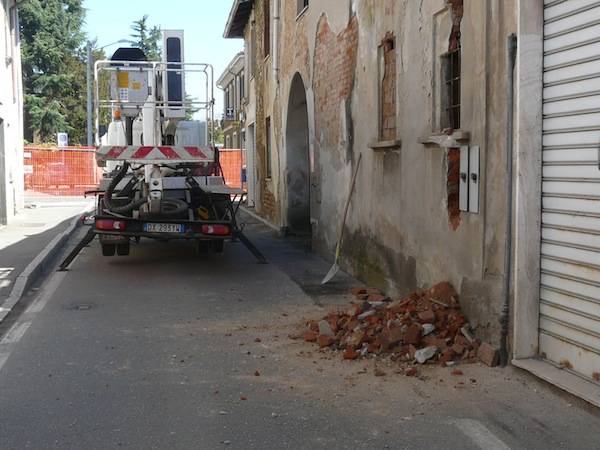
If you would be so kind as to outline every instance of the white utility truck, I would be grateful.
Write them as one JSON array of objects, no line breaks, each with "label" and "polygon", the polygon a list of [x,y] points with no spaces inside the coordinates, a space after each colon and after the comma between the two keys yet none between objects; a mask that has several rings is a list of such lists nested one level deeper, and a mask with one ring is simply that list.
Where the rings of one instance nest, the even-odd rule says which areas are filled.
[{"label": "white utility truck", "polygon": [[[162,61],[149,61],[140,48],[119,48],[110,59],[96,62],[94,70],[94,97],[96,156],[98,165],[105,168],[104,178],[96,190],[97,204],[93,227],[81,243],[60,266],[64,270],[80,249],[98,235],[104,256],[129,255],[131,242],[146,238],[163,240],[186,239],[194,242],[200,252],[222,252],[225,240],[240,240],[262,263],[265,259],[243,234],[236,221],[237,208],[244,195],[244,190],[228,187],[224,182],[211,128],[214,122],[213,69],[209,64],[184,62],[183,30],[165,30],[163,34]],[[201,93],[201,100],[186,95],[186,85],[192,86],[194,94]],[[190,120],[191,115],[202,116],[200,120]],[[100,129],[106,130],[100,137]]]}]

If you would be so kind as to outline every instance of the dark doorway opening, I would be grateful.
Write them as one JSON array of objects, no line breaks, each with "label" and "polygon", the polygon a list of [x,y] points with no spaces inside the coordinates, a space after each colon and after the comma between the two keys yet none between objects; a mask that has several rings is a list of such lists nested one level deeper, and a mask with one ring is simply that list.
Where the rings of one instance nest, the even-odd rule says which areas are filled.
[{"label": "dark doorway opening", "polygon": [[288,107],[286,133],[286,150],[287,166],[286,175],[287,197],[287,217],[288,231],[293,234],[302,235],[311,235],[310,210],[310,176],[308,115],[305,86],[299,73],[295,73],[291,84]]}]

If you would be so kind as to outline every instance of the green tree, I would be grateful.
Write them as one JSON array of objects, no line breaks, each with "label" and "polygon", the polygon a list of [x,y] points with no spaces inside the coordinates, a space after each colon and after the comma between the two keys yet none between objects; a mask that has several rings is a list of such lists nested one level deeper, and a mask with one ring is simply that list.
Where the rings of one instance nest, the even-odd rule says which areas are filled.
[{"label": "green tree", "polygon": [[129,43],[143,50],[148,60],[152,61],[161,60],[161,51],[159,45],[161,38],[161,32],[159,26],[149,26],[147,22],[148,18],[148,15],[144,15],[141,19],[134,21],[131,27],[133,33],[130,35],[132,39]]},{"label": "green tree", "polygon": [[[214,144],[217,145],[219,144],[224,145],[224,134],[223,130],[221,126],[221,121],[217,120],[216,119],[213,123],[209,118],[208,123],[208,135],[209,143],[214,131]],[[211,128],[211,122],[214,125]]]},{"label": "green tree", "polygon": [[25,98],[25,136],[28,141],[54,141],[56,132],[65,131],[69,133],[72,142],[81,142],[85,133],[85,54],[82,49],[85,37],[82,28],[85,16],[82,0],[30,0],[19,7],[23,79]]}]

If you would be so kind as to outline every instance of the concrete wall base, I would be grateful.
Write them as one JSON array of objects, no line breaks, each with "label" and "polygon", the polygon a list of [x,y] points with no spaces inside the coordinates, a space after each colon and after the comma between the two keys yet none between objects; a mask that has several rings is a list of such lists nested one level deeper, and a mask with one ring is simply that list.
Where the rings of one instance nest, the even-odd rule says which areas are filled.
[{"label": "concrete wall base", "polygon": [[559,368],[544,360],[532,358],[526,359],[517,359],[512,361],[512,364],[517,367],[523,369],[544,380],[575,396],[579,397],[595,406],[600,408],[600,389],[596,383],[589,381],[566,370]]}]

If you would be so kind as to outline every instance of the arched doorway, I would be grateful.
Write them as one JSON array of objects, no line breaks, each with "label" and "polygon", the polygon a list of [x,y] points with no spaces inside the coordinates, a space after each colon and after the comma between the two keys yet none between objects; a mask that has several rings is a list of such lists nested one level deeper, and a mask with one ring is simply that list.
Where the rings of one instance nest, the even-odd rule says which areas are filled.
[{"label": "arched doorway", "polygon": [[305,235],[310,234],[311,230],[310,217],[310,179],[308,119],[307,104],[305,86],[299,73],[295,73],[291,84],[288,107],[286,131],[286,151],[287,167],[286,174],[287,196],[287,222],[289,231],[294,234]]}]

